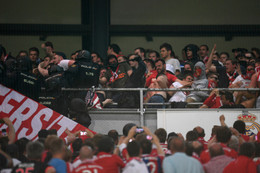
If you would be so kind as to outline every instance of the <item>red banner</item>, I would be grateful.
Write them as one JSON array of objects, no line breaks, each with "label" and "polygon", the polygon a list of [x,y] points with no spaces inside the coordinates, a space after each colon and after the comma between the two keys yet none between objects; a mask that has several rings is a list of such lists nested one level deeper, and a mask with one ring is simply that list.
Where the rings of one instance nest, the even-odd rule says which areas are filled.
[{"label": "red banner", "polygon": [[[0,117],[9,117],[13,124],[15,129],[16,135],[16,139],[21,139],[19,138],[25,137],[31,140],[36,140],[38,137],[38,133],[42,128],[47,130],[52,129],[56,129],[59,137],[64,138],[68,135],[65,132],[66,129],[69,129],[69,131],[74,132],[81,130],[81,131],[85,131],[86,127],[85,127],[70,119],[54,111],[23,95],[12,89],[10,89],[0,84]],[[8,127],[4,124],[0,124],[0,130]]]}]

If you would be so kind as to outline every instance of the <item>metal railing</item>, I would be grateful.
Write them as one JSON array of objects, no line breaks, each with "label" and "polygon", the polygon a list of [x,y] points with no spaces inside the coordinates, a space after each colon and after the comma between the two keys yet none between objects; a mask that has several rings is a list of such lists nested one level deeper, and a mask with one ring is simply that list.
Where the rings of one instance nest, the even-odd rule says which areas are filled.
[{"label": "metal railing", "polygon": [[[95,91],[139,91],[140,97],[140,107],[137,111],[139,112],[140,116],[140,125],[143,126],[144,124],[144,115],[145,111],[144,106],[145,105],[143,101],[144,96],[144,92],[153,91],[203,91],[208,92],[212,91],[212,89],[206,88],[180,88],[182,89],[178,88],[94,88]],[[221,91],[246,91],[255,92],[260,91],[260,88],[218,88],[220,92]],[[91,88],[62,88],[61,90],[66,92],[71,91],[87,91]],[[169,105],[171,103],[165,103]],[[149,105],[148,103],[147,105]],[[157,103],[156,105],[158,105]]]}]

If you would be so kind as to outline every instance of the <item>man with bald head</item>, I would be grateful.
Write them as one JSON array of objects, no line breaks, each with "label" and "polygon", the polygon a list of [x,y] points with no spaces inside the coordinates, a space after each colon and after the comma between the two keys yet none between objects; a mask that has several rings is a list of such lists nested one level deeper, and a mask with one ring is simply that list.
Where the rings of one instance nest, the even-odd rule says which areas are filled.
[{"label": "man with bald head", "polygon": [[229,157],[224,154],[224,151],[220,143],[214,143],[209,147],[209,151],[210,153],[211,159],[208,163],[204,164],[203,163],[203,167],[205,171],[205,172],[210,173],[222,173],[224,169],[230,162],[234,160],[233,158]]},{"label": "man with bald head", "polygon": [[205,133],[203,128],[199,126],[196,127],[192,130],[195,132],[197,132],[198,136],[198,141],[202,143],[203,144],[203,148],[204,150],[207,149],[208,143],[209,142],[205,141],[204,136],[205,138]]},{"label": "man with bald head", "polygon": [[[74,169],[73,173],[79,173],[90,172],[94,171],[96,173],[104,173],[104,171],[103,167],[97,164],[93,161],[93,157],[94,151],[93,152],[94,146],[90,143],[85,143],[87,144],[83,144],[80,150],[79,159],[81,163],[81,164]],[[74,163],[73,166],[75,166]]]},{"label": "man with bald head", "polygon": [[204,172],[203,169],[203,168],[199,161],[193,158],[188,156],[184,153],[185,149],[185,145],[184,140],[179,137],[172,137],[174,138],[170,139],[170,148],[172,155],[165,158],[163,162],[163,169],[164,173],[170,173],[174,172],[177,173],[190,172],[197,173]]}]

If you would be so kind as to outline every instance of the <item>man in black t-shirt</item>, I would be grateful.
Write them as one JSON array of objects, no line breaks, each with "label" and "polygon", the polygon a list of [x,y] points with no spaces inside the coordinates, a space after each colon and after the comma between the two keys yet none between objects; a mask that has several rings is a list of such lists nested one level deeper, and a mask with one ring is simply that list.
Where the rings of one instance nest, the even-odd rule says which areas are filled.
[{"label": "man in black t-shirt", "polygon": [[46,164],[41,162],[41,157],[44,150],[44,145],[37,141],[35,142],[31,142],[27,144],[27,149],[26,147],[27,155],[29,162],[25,163],[21,163],[17,165],[17,166],[13,168],[12,173],[18,173],[22,172],[33,173],[46,173],[44,172],[48,169],[54,169],[53,167],[49,166]]}]

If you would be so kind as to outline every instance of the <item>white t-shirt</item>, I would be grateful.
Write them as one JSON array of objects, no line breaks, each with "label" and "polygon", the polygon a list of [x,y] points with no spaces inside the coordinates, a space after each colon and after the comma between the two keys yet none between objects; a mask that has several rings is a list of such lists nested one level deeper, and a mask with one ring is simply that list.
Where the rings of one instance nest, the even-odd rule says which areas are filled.
[{"label": "white t-shirt", "polygon": [[123,170],[123,173],[148,173],[148,169],[145,163],[140,159],[136,160],[137,159],[132,159],[132,160],[128,162]]},{"label": "white t-shirt", "polygon": [[172,58],[168,60],[167,59],[166,64],[171,64],[174,68],[174,75],[176,71],[177,70],[181,71],[180,64],[179,60],[177,59]]},{"label": "white t-shirt", "polygon": [[[169,102],[185,102],[186,100],[186,94],[182,91],[178,91],[170,98]],[[174,82],[172,85],[175,87],[173,88],[181,88],[183,85],[182,84],[178,82]]]},{"label": "white t-shirt", "polygon": [[64,71],[68,70],[69,66],[69,61],[71,60],[61,60],[58,64],[58,66],[62,67]]},{"label": "white t-shirt", "polygon": [[240,88],[245,88],[246,86],[250,86],[249,85],[251,81],[252,80],[244,79],[240,74],[239,76],[235,77],[237,78],[231,83],[234,84],[240,81],[242,82],[242,86],[241,84]]}]

